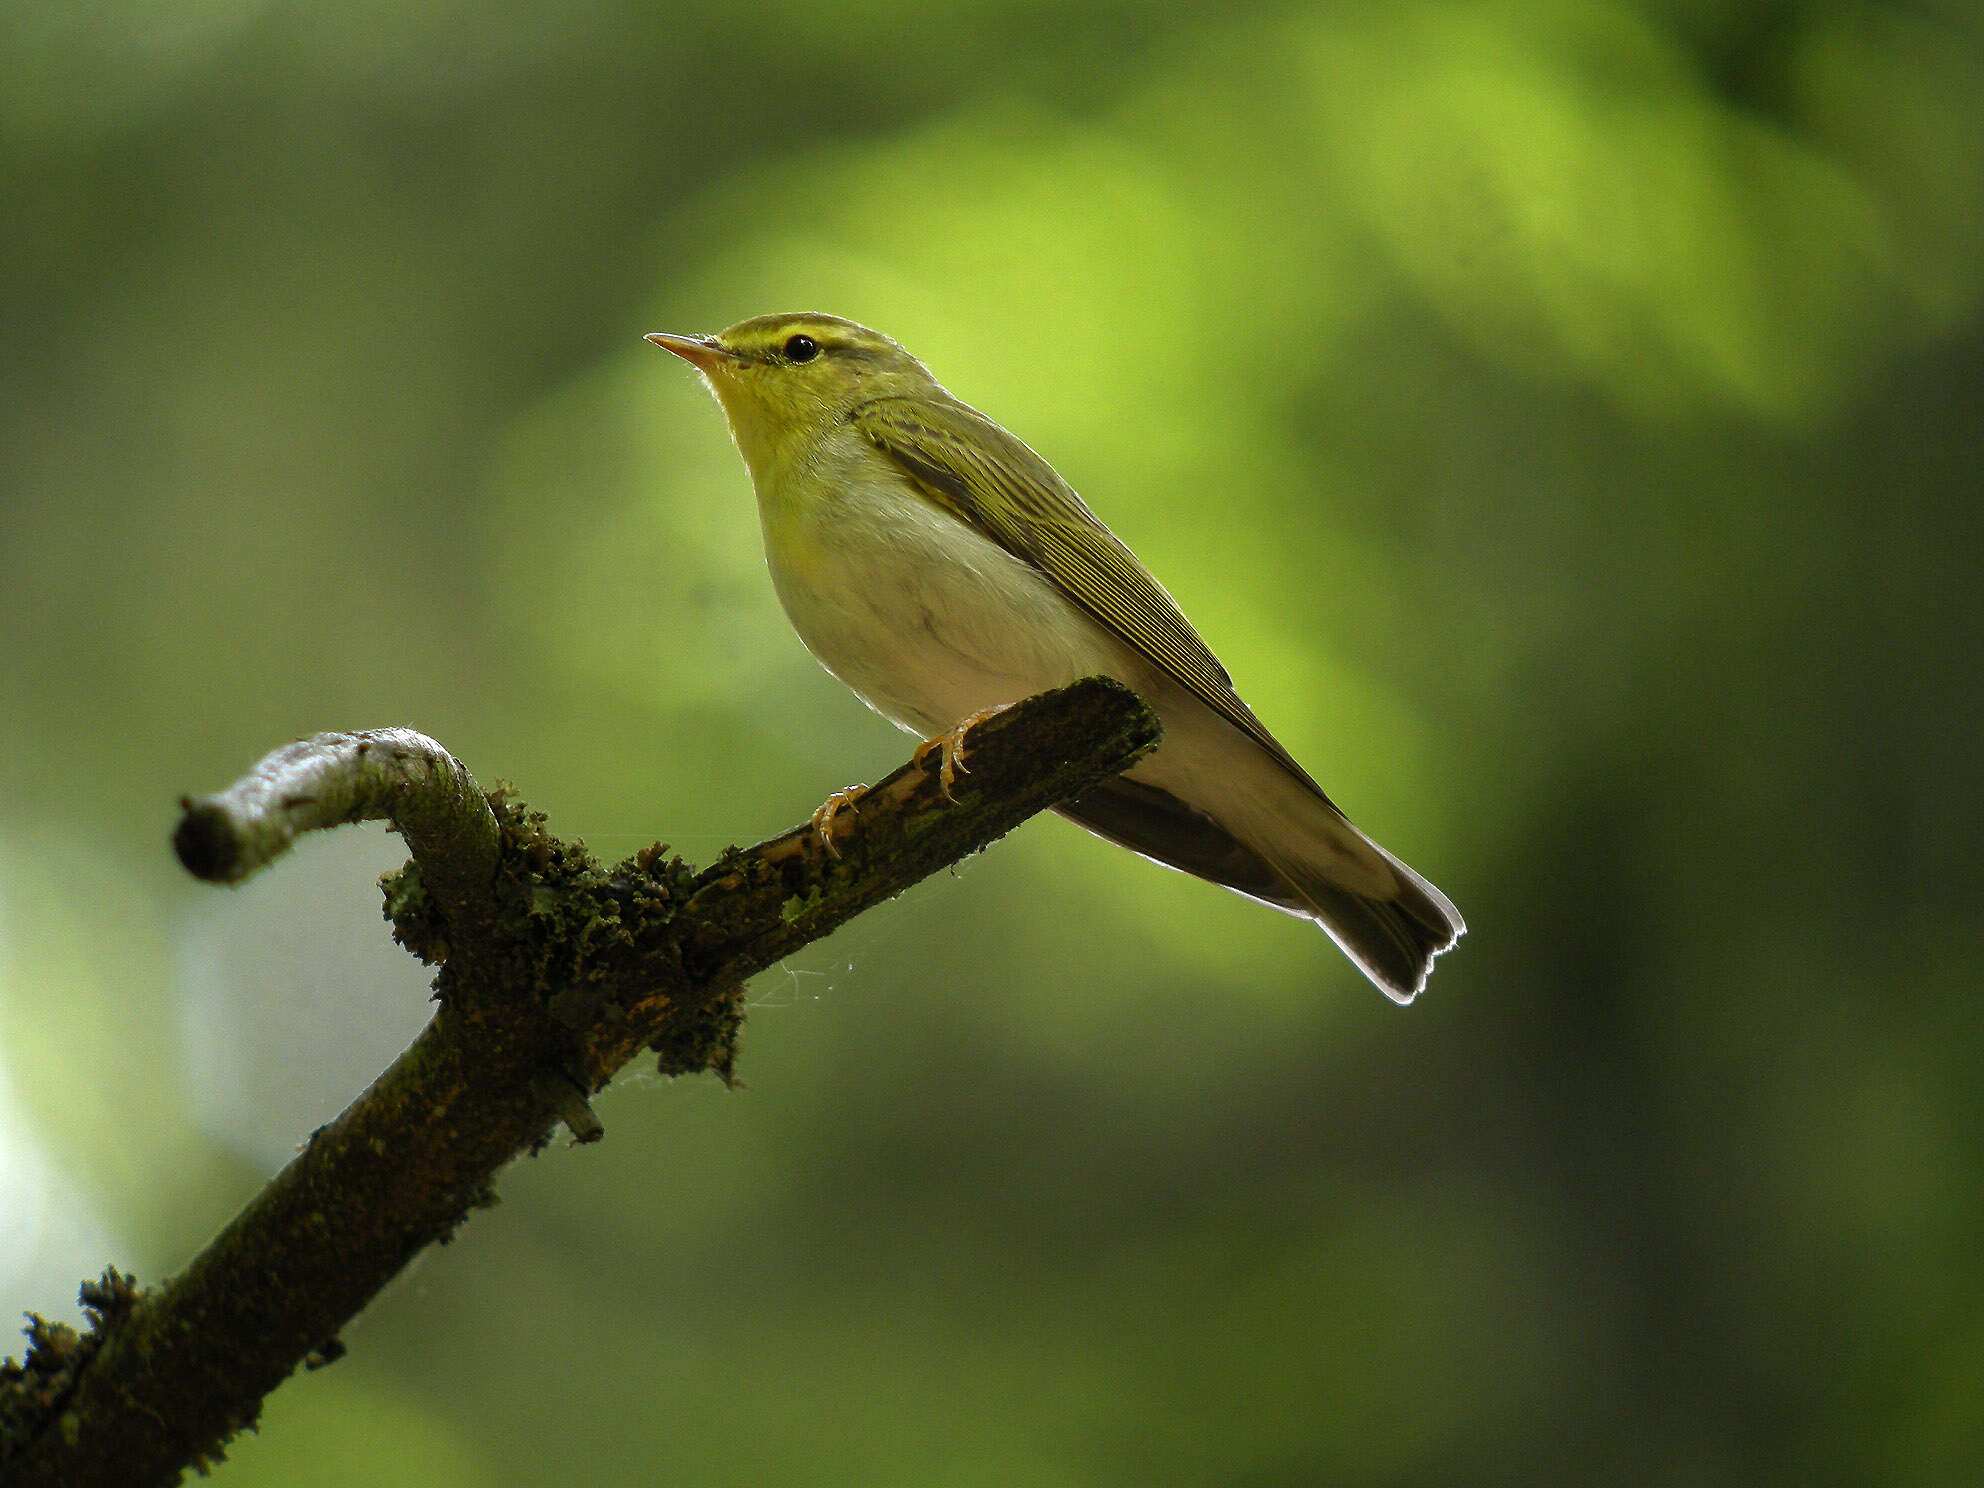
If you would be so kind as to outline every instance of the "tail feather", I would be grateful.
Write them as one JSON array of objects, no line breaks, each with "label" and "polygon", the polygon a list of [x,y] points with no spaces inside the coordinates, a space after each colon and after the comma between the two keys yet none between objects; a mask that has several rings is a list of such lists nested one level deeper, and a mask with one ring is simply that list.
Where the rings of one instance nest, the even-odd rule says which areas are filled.
[{"label": "tail feather", "polygon": [[[1160,863],[1213,882],[1287,913],[1316,921],[1376,986],[1397,1003],[1410,1003],[1424,988],[1434,959],[1456,942],[1466,927],[1455,907],[1431,884],[1337,817],[1343,832],[1389,867],[1393,890],[1387,894],[1351,889],[1332,879],[1324,868],[1308,865],[1240,839],[1213,818],[1148,783],[1119,775],[1061,806],[1060,813],[1098,835]],[[1368,877],[1385,875],[1373,862]]]},{"label": "tail feather", "polygon": [[1435,958],[1453,946],[1466,929],[1461,916],[1437,889],[1388,854],[1384,854],[1397,877],[1397,893],[1386,898],[1339,887],[1317,872],[1305,872],[1297,865],[1276,865],[1311,908],[1313,918],[1387,996],[1402,1004],[1410,1003],[1424,989]]}]

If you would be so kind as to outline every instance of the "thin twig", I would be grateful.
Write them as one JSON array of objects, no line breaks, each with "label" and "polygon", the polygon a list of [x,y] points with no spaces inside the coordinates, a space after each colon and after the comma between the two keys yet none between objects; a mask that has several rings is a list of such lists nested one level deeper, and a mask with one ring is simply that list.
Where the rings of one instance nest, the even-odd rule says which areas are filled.
[{"label": "thin twig", "polygon": [[468,770],[434,740],[409,728],[387,728],[354,733],[322,733],[272,751],[223,793],[196,799],[181,798],[182,818],[174,834],[174,847],[184,867],[195,876],[216,883],[237,883],[281,857],[300,833],[366,820],[390,820],[420,864],[427,887],[455,911],[486,898],[497,867],[498,830],[495,818]]}]

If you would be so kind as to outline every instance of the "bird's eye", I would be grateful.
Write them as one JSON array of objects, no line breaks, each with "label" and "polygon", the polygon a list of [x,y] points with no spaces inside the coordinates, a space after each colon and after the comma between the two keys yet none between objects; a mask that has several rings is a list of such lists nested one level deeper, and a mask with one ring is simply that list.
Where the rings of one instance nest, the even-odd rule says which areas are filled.
[{"label": "bird's eye", "polygon": [[793,363],[808,363],[819,355],[821,348],[813,338],[802,334],[795,334],[784,343],[783,352],[786,359]]}]

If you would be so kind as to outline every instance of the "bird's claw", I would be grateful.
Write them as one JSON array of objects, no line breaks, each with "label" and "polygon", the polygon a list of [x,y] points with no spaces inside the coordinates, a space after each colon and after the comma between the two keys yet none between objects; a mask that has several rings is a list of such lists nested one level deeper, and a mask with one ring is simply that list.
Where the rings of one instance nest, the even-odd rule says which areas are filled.
[{"label": "bird's claw", "polygon": [[841,854],[833,839],[833,829],[836,818],[844,811],[858,815],[857,802],[868,788],[861,784],[834,791],[814,812],[811,818],[811,828],[828,856],[837,859]]},{"label": "bird's claw", "polygon": [[942,793],[947,800],[956,801],[952,789],[958,775],[971,773],[964,762],[966,752],[966,737],[971,729],[1008,708],[1012,704],[1003,704],[974,712],[943,734],[919,744],[913,755],[914,764],[923,765],[932,751],[940,752],[939,779]]}]

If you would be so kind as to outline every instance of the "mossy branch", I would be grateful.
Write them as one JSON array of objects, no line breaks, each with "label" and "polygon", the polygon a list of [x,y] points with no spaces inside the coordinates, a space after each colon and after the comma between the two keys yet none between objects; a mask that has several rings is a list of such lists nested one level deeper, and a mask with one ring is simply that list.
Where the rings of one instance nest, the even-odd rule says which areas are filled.
[{"label": "mossy branch", "polygon": [[0,1369],[0,1482],[11,1488],[150,1488],[220,1460],[227,1438],[256,1419],[262,1399],[300,1364],[336,1358],[338,1332],[413,1256],[491,1201],[494,1175],[515,1155],[541,1147],[560,1122],[585,1142],[603,1133],[586,1100],[644,1048],[656,1051],[665,1072],[732,1072],[745,978],[1127,765],[1157,743],[1158,722],[1132,692],[1097,678],[1022,702],[972,730],[967,770],[946,794],[934,762],[910,761],[838,815],[833,856],[806,825],[695,871],[656,846],[605,869],[502,793],[486,797],[451,754],[410,729],[320,735],[272,753],[226,793],[186,803],[174,844],[190,872],[232,883],[279,857],[299,832],[383,816],[407,839],[413,862],[384,882],[396,939],[438,967],[436,1017],[380,1079],[310,1143],[179,1276],[145,1293],[114,1271],[83,1289],[94,1323],[88,1335],[34,1319],[28,1358]]}]

